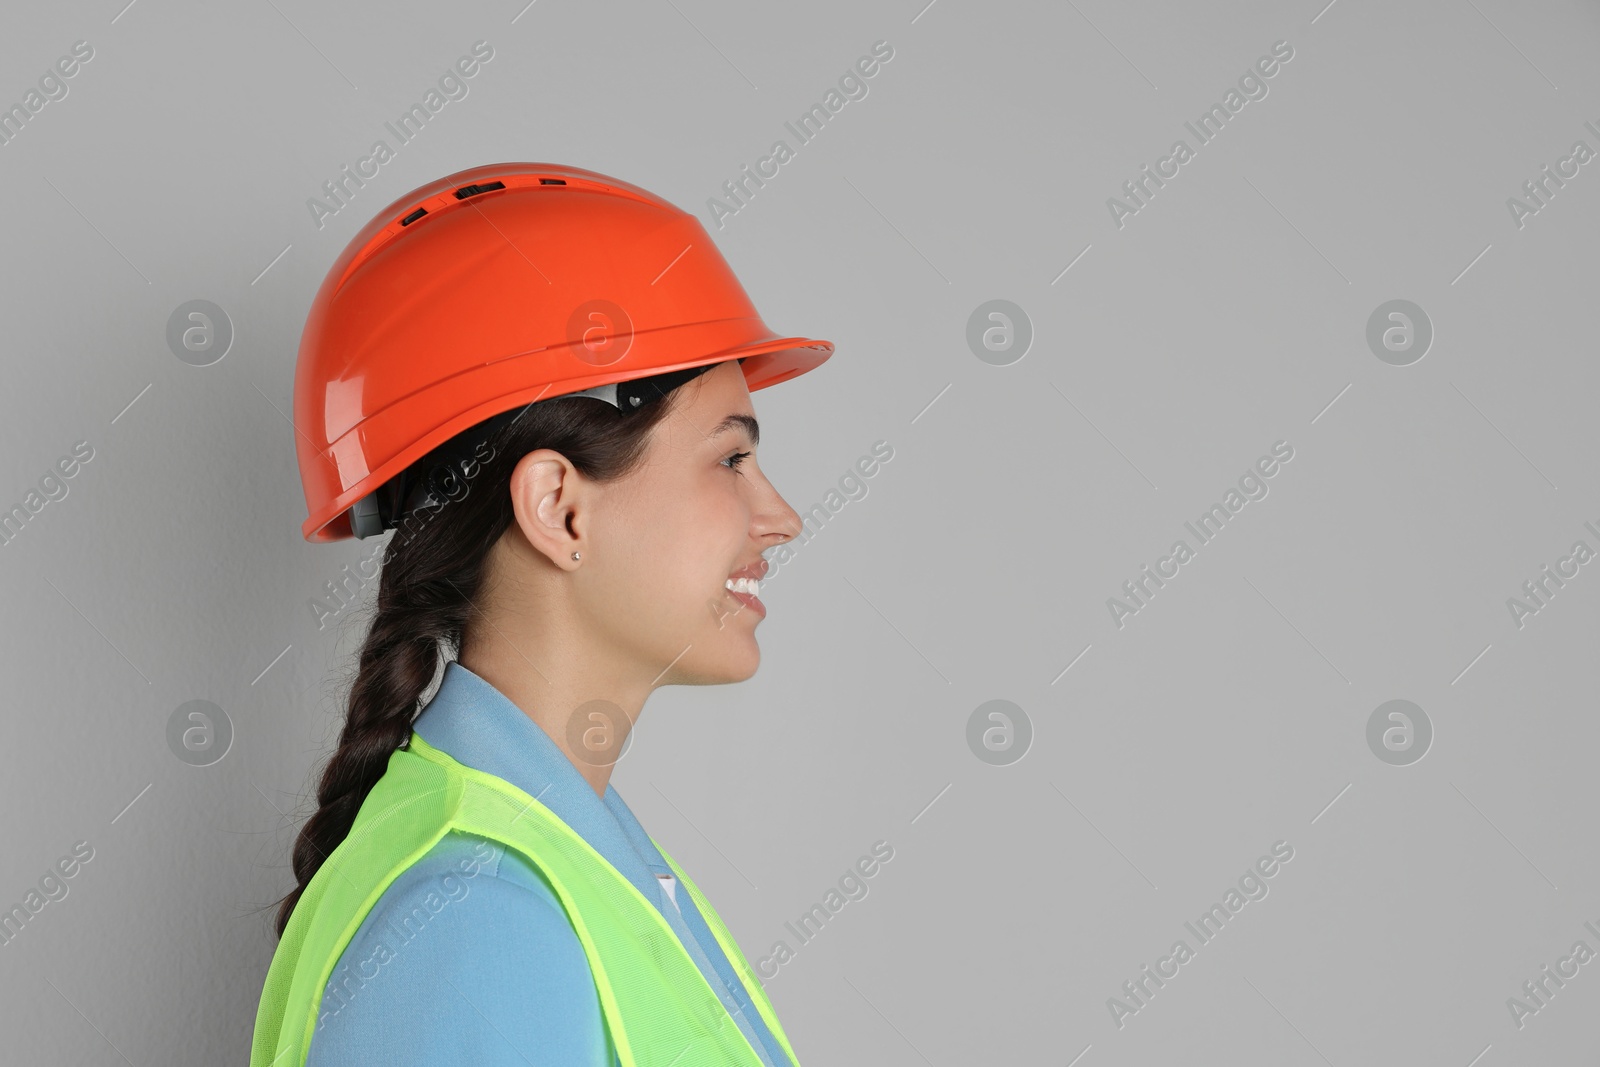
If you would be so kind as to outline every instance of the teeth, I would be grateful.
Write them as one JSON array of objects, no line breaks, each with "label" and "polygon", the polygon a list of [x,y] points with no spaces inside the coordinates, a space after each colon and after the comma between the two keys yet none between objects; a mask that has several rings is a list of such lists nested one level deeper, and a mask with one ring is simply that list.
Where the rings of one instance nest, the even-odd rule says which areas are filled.
[{"label": "teeth", "polygon": [[751,595],[757,595],[759,591],[759,582],[753,579],[745,578],[729,579],[725,582],[725,587],[732,591],[745,593]]}]

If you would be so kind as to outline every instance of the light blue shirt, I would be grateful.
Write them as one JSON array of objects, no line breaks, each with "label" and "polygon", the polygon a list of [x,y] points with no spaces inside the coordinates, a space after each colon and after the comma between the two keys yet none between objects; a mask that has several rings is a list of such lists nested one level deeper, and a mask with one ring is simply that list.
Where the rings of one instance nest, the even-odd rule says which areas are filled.
[{"label": "light blue shirt", "polygon": [[[618,1062],[608,1040],[594,980],[580,941],[547,879],[519,854],[483,837],[452,831],[388,885],[344,950],[325,988],[306,1066],[471,1064],[481,1067],[614,1067]],[[608,784],[603,800],[543,730],[490,683],[453,660],[447,664],[438,690],[412,727],[426,742],[467,766],[500,777],[541,801],[654,903],[766,1066],[787,1065],[780,1048],[683,885],[677,885],[675,906],[658,876],[673,873],[619,794]]]}]

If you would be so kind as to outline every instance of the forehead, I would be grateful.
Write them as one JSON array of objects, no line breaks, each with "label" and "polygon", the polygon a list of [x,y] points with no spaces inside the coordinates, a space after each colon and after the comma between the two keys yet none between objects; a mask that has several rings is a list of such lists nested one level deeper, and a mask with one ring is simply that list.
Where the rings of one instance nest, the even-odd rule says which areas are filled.
[{"label": "forehead", "polygon": [[701,434],[712,435],[727,416],[737,414],[754,416],[749,391],[738,362],[731,361],[719,365],[695,378],[678,391],[676,412],[684,416]]}]

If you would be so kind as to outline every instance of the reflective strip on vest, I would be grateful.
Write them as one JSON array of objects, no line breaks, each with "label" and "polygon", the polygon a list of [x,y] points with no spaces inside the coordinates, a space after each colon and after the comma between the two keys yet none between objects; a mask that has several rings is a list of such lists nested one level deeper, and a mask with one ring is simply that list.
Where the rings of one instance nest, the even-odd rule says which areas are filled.
[{"label": "reflective strip on vest", "polygon": [[[624,1067],[762,1067],[762,1062],[658,909],[624,876],[545,805],[503,779],[461,764],[413,733],[408,748],[394,750],[383,774],[362,804],[347,837],[319,868],[297,903],[271,962],[256,1017],[250,1067],[304,1067],[326,986],[342,952],[388,885],[453,829],[488,838],[518,852],[545,875],[572,922],[592,971],[611,1047]],[[686,888],[792,1067],[799,1064],[758,979],[715,910],[671,857],[660,850],[682,886]]]}]

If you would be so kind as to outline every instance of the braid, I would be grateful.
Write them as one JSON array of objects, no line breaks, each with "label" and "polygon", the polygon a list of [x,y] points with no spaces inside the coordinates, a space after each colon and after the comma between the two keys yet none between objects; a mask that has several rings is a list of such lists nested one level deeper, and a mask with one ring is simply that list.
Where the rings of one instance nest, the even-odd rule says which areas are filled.
[{"label": "braid", "polygon": [[390,754],[408,740],[420,699],[439,671],[441,648],[459,649],[473,591],[477,588],[486,556],[471,558],[452,575],[430,576],[416,573],[418,561],[438,554],[418,550],[428,543],[423,539],[407,542],[398,537],[392,539],[382,569],[374,617],[359,655],[359,670],[349,696],[346,722],[337,747],[323,771],[317,795],[319,810],[304,824],[293,849],[292,864],[298,885],[280,904],[276,927],[280,939],[303,890],[332,852],[346,837],[364,800],[386,769]]}]

